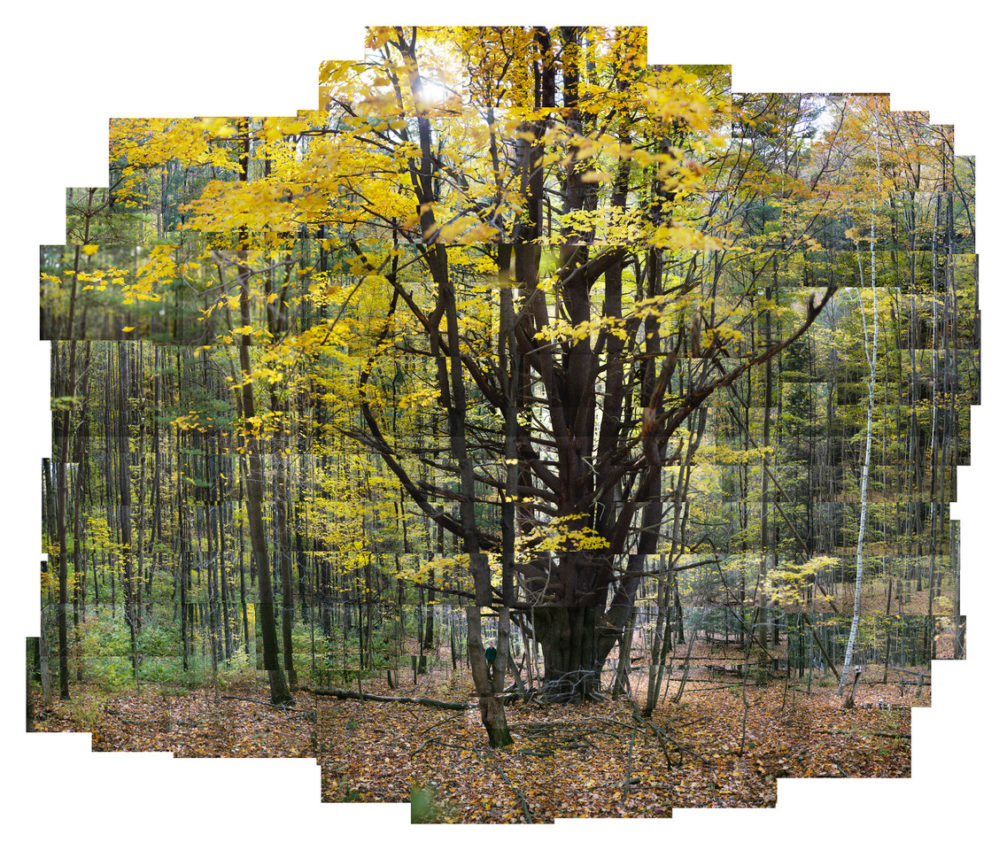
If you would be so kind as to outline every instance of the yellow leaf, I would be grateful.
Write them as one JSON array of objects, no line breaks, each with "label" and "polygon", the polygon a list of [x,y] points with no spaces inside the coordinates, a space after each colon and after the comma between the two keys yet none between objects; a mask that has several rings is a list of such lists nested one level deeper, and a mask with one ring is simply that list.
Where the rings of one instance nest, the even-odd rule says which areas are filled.
[{"label": "yellow leaf", "polygon": [[134,326],[125,326],[121,329],[123,333],[127,333],[132,331],[134,330]]},{"label": "yellow leaf", "polygon": [[82,245],[82,250],[85,255],[90,256],[94,254],[98,251],[98,246],[94,244]]}]

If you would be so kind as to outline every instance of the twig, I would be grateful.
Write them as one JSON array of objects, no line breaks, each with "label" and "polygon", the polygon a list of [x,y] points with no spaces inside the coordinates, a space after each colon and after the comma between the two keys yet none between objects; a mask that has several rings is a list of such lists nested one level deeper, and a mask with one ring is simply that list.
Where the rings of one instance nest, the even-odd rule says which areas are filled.
[{"label": "twig", "polygon": [[437,737],[428,739],[410,753],[410,757],[414,756],[431,744],[438,744],[444,747],[456,749],[462,751],[471,750],[471,747],[448,743]]},{"label": "twig", "polygon": [[[629,791],[631,780],[632,763],[633,753],[637,731],[637,723],[634,722],[632,735],[629,747],[626,772],[626,777],[623,788],[622,799],[622,804],[625,804]],[[635,711],[634,713],[634,721],[636,720]]]},{"label": "twig", "polygon": [[418,733],[418,736],[421,736],[441,725],[461,719],[461,715],[450,715],[445,719],[437,722],[427,727]]},{"label": "twig", "polygon": [[527,823],[534,823],[533,818],[526,799],[522,792],[511,783],[503,769],[497,762],[495,756],[491,753],[480,751],[480,753],[485,760],[490,761],[501,777],[507,787],[516,797],[521,806],[523,819]]}]

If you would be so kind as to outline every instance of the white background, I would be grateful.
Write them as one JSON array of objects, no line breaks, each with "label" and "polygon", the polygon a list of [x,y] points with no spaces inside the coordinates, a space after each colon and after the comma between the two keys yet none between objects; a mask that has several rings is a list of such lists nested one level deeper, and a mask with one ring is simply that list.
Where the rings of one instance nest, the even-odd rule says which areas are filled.
[{"label": "white background", "polygon": [[[1002,474],[1004,366],[1003,221],[1004,186],[1002,29],[977,2],[890,4],[880,2],[806,3],[619,4],[510,1],[490,7],[446,1],[438,4],[303,2],[268,5],[175,1],[167,4],[87,3],[61,12],[48,3],[19,3],[18,18],[5,14],[3,146],[2,269],[9,298],[2,325],[0,511],[4,529],[2,651],[7,664],[2,710],[4,837],[40,848],[133,845],[145,848],[303,845],[404,839],[415,846],[593,841],[660,841],[677,846],[777,847],[805,843],[821,847],[995,845],[1004,766],[1003,653],[996,606],[1004,597]],[[319,769],[309,760],[174,760],[168,755],[91,754],[87,735],[23,735],[24,636],[38,633],[39,459],[49,451],[47,346],[38,341],[37,246],[63,242],[64,188],[107,184],[107,123],[109,116],[286,114],[315,105],[318,61],[359,57],[366,23],[642,24],[649,26],[651,62],[732,63],[735,90],[891,92],[895,109],[930,109],[932,121],[956,124],[957,151],[978,154],[978,211],[983,319],[983,405],[973,417],[973,466],[959,473],[965,579],[962,610],[969,618],[969,662],[935,666],[933,708],[913,711],[913,780],[786,780],[775,811],[679,811],[672,821],[585,821],[530,828],[408,827],[408,806],[320,805]]]}]

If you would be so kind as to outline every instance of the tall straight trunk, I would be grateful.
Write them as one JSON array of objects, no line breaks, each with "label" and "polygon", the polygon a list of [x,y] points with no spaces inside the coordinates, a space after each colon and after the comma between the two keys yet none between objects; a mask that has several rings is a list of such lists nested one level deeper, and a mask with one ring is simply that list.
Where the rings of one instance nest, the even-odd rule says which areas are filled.
[{"label": "tall straight trunk", "polygon": [[514,601],[515,525],[518,488],[517,403],[520,386],[520,354],[516,340],[513,292],[508,279],[511,250],[509,246],[500,246],[498,254],[498,279],[500,283],[500,327],[498,345],[498,353],[501,377],[505,384],[504,437],[504,452],[507,469],[505,494],[501,510],[501,545],[502,605],[498,613],[497,656],[494,663],[494,692],[502,692],[506,671],[512,665],[510,641],[511,621],[510,611]]},{"label": "tall straight trunk", "polygon": [[[59,550],[57,619],[60,690],[61,698],[69,698],[69,685],[67,625],[68,583],[66,545],[67,464],[71,430],[71,408],[64,412],[62,419],[59,467],[56,471],[57,482],[56,503],[57,534]],[[77,289],[81,260],[81,248],[79,244],[74,247],[74,260],[66,330],[66,338],[69,342],[69,372],[63,395],[76,396],[76,329],[75,324]],[[97,211],[92,206],[96,189],[87,189],[87,206],[84,213],[83,243],[89,242],[91,219]]]},{"label": "tall straight trunk", "polygon": [[[142,604],[144,581],[144,548],[143,541],[145,530],[145,513],[143,509],[145,494],[146,475],[145,466],[146,454],[144,442],[145,420],[142,414],[138,418],[137,458],[139,467],[135,542],[136,546],[134,611],[137,619],[137,631],[142,621]],[[130,396],[142,400],[143,396],[143,343],[141,339],[137,344],[137,354],[135,362],[135,368],[130,371]]]},{"label": "tall straight trunk", "polygon": [[[910,542],[919,534],[919,513],[917,505],[920,498],[921,484],[920,478],[922,466],[920,455],[919,427],[917,410],[919,381],[917,356],[916,352],[919,342],[916,294],[911,288],[910,301],[910,317],[908,341],[910,364],[910,415],[907,456],[907,461],[911,477],[910,496],[907,500],[907,538]],[[907,548],[907,553],[912,554],[912,543]],[[919,584],[916,590],[922,590]]]},{"label": "tall straight trunk", "polygon": [[[58,663],[60,695],[64,700],[69,698],[68,636],[67,630],[68,580],[66,519],[67,507],[67,473],[72,423],[71,412],[68,408],[63,414],[61,420],[58,465],[54,474],[56,490],[56,514],[58,561],[57,631],[58,637]],[[76,344],[71,338],[69,345],[69,358],[67,386],[67,395],[75,391]]]},{"label": "tall straight trunk", "polygon": [[[217,486],[217,525],[219,581],[220,609],[221,626],[223,631],[225,660],[229,661],[234,651],[229,619],[230,603],[228,596],[228,587],[225,550],[224,489],[219,468],[216,476]],[[217,446],[218,458],[222,457],[220,445]]]},{"label": "tall straight trunk", "polygon": [[[863,567],[863,551],[867,520],[867,495],[871,452],[878,335],[878,314],[876,281],[875,200],[872,201],[870,249],[871,253],[870,278],[871,282],[874,326],[869,358],[868,406],[863,467],[861,473],[860,504],[860,515],[856,556],[856,578],[853,613],[842,673],[837,690],[837,696],[842,694],[850,668],[859,621]],[[857,292],[860,303],[865,355],[868,351],[867,321],[859,288]],[[881,181],[879,144],[876,136],[876,158],[879,195]],[[860,269],[861,285],[863,282],[863,270],[858,250],[857,258]]]},{"label": "tall straight trunk", "polygon": [[[189,645],[187,627],[189,617],[187,591],[190,568],[188,557],[189,542],[186,533],[183,510],[185,504],[183,482],[182,457],[182,429],[176,429],[175,455],[177,459],[176,470],[177,504],[177,543],[179,554],[177,577],[179,592],[180,625],[182,644],[182,671],[188,671]],[[178,378],[179,400],[182,396],[183,378],[181,354],[176,353],[176,367]]]},{"label": "tall straight trunk", "polygon": [[[250,348],[251,336],[245,332],[239,346],[239,358],[242,380],[241,395],[241,412],[244,419],[244,447],[247,460],[246,502],[253,559],[258,579],[259,611],[263,645],[263,663],[269,679],[272,704],[293,702],[283,671],[279,663],[273,595],[262,509],[264,482],[264,472],[258,437],[252,424],[255,414]],[[247,328],[251,326],[250,285],[251,270],[246,263],[247,252],[243,248],[238,253],[238,272],[240,288],[240,309],[242,326]],[[250,150],[250,138],[247,118],[243,120],[243,148],[241,179],[247,181]]]},{"label": "tall straight trunk", "polygon": [[119,499],[119,524],[123,575],[124,617],[129,628],[131,656],[134,677],[138,672],[138,662],[136,650],[136,638],[139,625],[135,605],[135,585],[133,571],[132,534],[131,521],[132,504],[131,500],[130,465],[128,381],[129,371],[126,344],[120,341],[117,345],[118,359],[118,398],[117,439]]},{"label": "tall straight trunk", "polygon": [[[434,645],[434,629],[435,611],[434,606],[436,595],[433,585],[428,590],[425,623],[423,638],[423,650],[432,650]],[[435,581],[435,571],[431,572],[431,582]]]},{"label": "tall straight trunk", "polygon": [[[651,646],[651,663],[649,668],[647,698],[641,714],[648,718],[656,708],[665,671],[668,654],[672,647],[675,633],[670,608],[675,607],[679,642],[684,642],[684,627],[682,610],[674,567],[685,548],[685,531],[688,521],[688,504],[687,497],[694,456],[702,440],[706,423],[706,412],[701,409],[689,418],[690,437],[685,456],[679,458],[677,480],[667,498],[673,501],[672,524],[669,535],[671,543],[670,551],[659,555],[657,600],[658,616]],[[660,520],[660,515],[655,513],[647,524],[648,529],[641,537],[641,544],[646,543],[648,551],[653,552],[657,543],[656,527]],[[645,518],[656,509],[648,505],[644,512]]]},{"label": "tall straight trunk", "polygon": [[923,654],[932,658],[934,582],[937,542],[936,491],[938,471],[937,433],[938,398],[941,393],[942,381],[938,373],[937,340],[937,239],[938,222],[941,214],[941,195],[938,194],[936,203],[937,211],[934,220],[931,248],[931,379],[932,384],[930,409],[931,417],[929,479],[929,500],[928,523],[929,529],[928,588],[928,607],[923,638]]},{"label": "tall straight trunk", "polygon": [[[251,658],[252,653],[250,644],[245,574],[244,523],[239,515],[237,532],[238,542],[238,568],[240,587],[240,602],[242,614],[243,633],[246,656]],[[247,476],[244,471],[244,460],[239,458],[239,482],[238,499],[239,503],[244,502],[244,481]]]},{"label": "tall straight trunk", "polygon": [[48,707],[52,702],[52,679],[49,662],[50,656],[50,651],[47,633],[48,625],[46,616],[48,605],[43,601],[40,616],[39,655],[39,669],[40,683],[44,706]]},{"label": "tall straight trunk", "polygon": [[637,613],[637,608],[633,606],[620,639],[620,648],[617,669],[612,688],[613,696],[631,692],[631,684],[630,680],[632,647]]},{"label": "tall straight trunk", "polygon": [[[755,637],[763,650],[767,650],[768,640],[767,606],[768,598],[766,587],[768,574],[775,568],[775,539],[771,547],[769,537],[769,454],[765,453],[762,460],[761,485],[760,543],[762,553],[761,568],[756,584],[756,604],[753,628],[749,637]],[[765,364],[765,376],[762,443],[764,447],[770,445],[771,412],[773,401],[773,380],[772,357]],[[768,310],[764,322],[764,342],[768,348],[772,342],[772,317]],[[774,258],[774,290],[777,276],[777,264]],[[771,291],[767,289],[767,301],[772,298]]]},{"label": "tall straight trunk", "polygon": [[74,557],[74,622],[75,636],[76,678],[78,682],[82,681],[83,675],[80,624],[80,620],[85,617],[86,565],[84,561],[82,536],[83,530],[82,508],[84,501],[84,486],[86,475],[84,466],[88,440],[88,432],[85,414],[88,403],[89,372],[91,348],[89,341],[85,346],[85,356],[81,394],[82,400],[81,408],[82,412],[75,439],[73,459],[76,471],[74,486],[73,513]]},{"label": "tall straight trunk", "polygon": [[[274,441],[275,457],[275,491],[274,512],[276,520],[276,541],[278,549],[282,600],[281,623],[284,664],[291,689],[297,686],[297,678],[293,657],[292,633],[294,614],[294,601],[291,548],[291,538],[288,518],[290,513],[287,474],[288,462],[278,435]],[[278,414],[282,409],[276,394],[271,392],[270,397],[271,410]]]},{"label": "tall straight trunk", "polygon": [[[103,425],[105,448],[104,476],[105,488],[106,522],[110,534],[115,534],[115,542],[118,543],[119,535],[114,506],[116,497],[115,476],[113,468],[115,453],[113,438],[111,413],[112,403],[111,386],[113,382],[110,378],[106,383]],[[116,609],[116,573],[118,565],[113,547],[109,547],[107,555],[108,567],[106,574],[110,583],[111,614],[115,617]],[[111,354],[107,349],[106,368],[111,374],[112,365]]]},{"label": "tall straight trunk", "polygon": [[414,658],[414,669],[418,674],[423,675],[427,673],[427,660],[423,637],[424,606],[423,594],[421,589],[418,603],[416,610],[417,620],[416,624],[417,632],[417,646],[419,655]]},{"label": "tall straight trunk", "polygon": [[25,667],[25,729],[26,733],[30,733],[34,731],[34,714],[32,702],[34,657],[33,644],[37,647],[37,642],[32,638],[28,638],[26,642],[26,653],[24,661]]},{"label": "tall straight trunk", "polygon": [[[469,608],[467,614],[469,659],[479,701],[482,719],[492,748],[512,744],[501,699],[494,694],[482,645],[481,628],[481,607],[491,605],[491,580],[487,553],[481,551],[475,513],[475,482],[473,465],[466,438],[466,396],[461,357],[459,325],[454,284],[449,275],[447,251],[442,244],[437,244],[424,256],[437,289],[437,299],[430,331],[431,353],[437,360],[437,378],[441,401],[447,412],[451,452],[460,477],[459,508],[463,543],[475,587],[476,605]],[[433,177],[435,171],[430,118],[421,115],[417,118],[420,156],[418,166],[412,176],[421,228],[426,232],[436,226],[432,205],[434,200]],[[406,71],[415,104],[422,100],[422,86],[413,45],[400,30],[397,46],[406,62]],[[442,316],[447,322],[447,359],[441,356],[440,326]]]},{"label": "tall straight trunk", "polygon": [[216,545],[215,524],[211,513],[212,507],[208,501],[203,502],[203,524],[206,534],[206,552],[205,561],[207,569],[207,612],[209,623],[207,630],[214,666],[220,655],[220,631],[218,627],[220,618],[220,607],[216,567],[215,563],[217,554]]},{"label": "tall straight trunk", "polygon": [[160,345],[155,345],[153,349],[154,354],[153,385],[154,407],[155,413],[153,417],[151,439],[154,461],[151,494],[151,505],[153,518],[150,541],[154,554],[154,562],[151,566],[147,590],[148,613],[152,613],[153,591],[153,580],[155,569],[159,572],[162,565],[162,547],[154,545],[163,541],[161,485],[162,461],[160,447],[160,433],[158,412],[163,408],[163,393],[160,372],[163,367],[163,357]]},{"label": "tall straight trunk", "polygon": [[180,618],[182,645],[182,665],[183,671],[188,671],[188,660],[190,652],[190,642],[187,628],[190,620],[189,604],[187,594],[188,577],[191,566],[189,562],[189,555],[187,549],[183,549],[180,553],[179,581],[180,595]]},{"label": "tall straight trunk", "polygon": [[648,670],[647,695],[642,714],[645,718],[651,716],[657,704],[665,671],[665,663],[670,642],[665,638],[669,633],[667,627],[667,619],[669,615],[668,596],[668,578],[663,568],[657,575],[658,586],[656,599],[657,615],[650,646],[650,662]]},{"label": "tall straight trunk", "polygon": [[[244,439],[247,462],[246,501],[253,560],[258,580],[259,612],[263,645],[263,664],[269,679],[272,703],[276,704],[293,702],[281,667],[280,669],[272,585],[264,524],[262,514],[263,492],[263,464],[257,437],[252,427],[247,424],[256,415],[251,381],[250,338],[247,334],[243,336],[238,352],[244,383],[242,389],[242,412],[246,423]],[[250,323],[249,290],[249,268],[242,263],[238,266],[241,283],[241,296],[242,324],[247,327]]]},{"label": "tall straight trunk", "polygon": [[960,560],[958,532],[958,521],[952,521],[949,528],[950,544],[950,555],[954,582],[953,613],[952,625],[954,638],[953,649],[953,657],[956,661],[965,657],[965,648],[964,644],[965,632],[965,620],[961,614],[961,601]]},{"label": "tall straight trunk", "polygon": [[[292,502],[291,519],[294,525],[294,545],[295,559],[297,566],[297,583],[298,597],[300,606],[302,623],[309,619],[309,606],[306,593],[307,585],[306,579],[307,565],[307,556],[305,550],[305,541],[302,528],[301,511],[301,497],[299,494],[298,501]],[[303,480],[303,469],[301,475]]]}]

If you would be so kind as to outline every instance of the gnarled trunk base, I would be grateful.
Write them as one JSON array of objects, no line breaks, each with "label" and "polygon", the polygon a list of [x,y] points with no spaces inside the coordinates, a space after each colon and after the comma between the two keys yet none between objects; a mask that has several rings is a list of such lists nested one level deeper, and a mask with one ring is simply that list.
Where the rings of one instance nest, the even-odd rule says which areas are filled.
[{"label": "gnarled trunk base", "polygon": [[543,653],[545,683],[541,691],[546,699],[557,702],[576,702],[588,698],[600,689],[600,675],[603,664],[615,641],[603,618],[603,609],[591,606],[577,607],[554,606],[535,609],[533,613],[535,632]]}]

